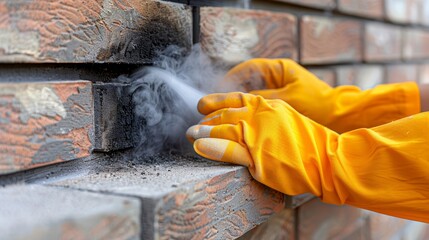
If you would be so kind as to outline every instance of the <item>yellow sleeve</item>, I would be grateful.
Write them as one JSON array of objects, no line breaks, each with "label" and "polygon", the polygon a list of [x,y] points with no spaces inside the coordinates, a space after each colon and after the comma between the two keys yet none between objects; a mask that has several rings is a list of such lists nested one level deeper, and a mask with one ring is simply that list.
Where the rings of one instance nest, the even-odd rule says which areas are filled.
[{"label": "yellow sleeve", "polygon": [[429,222],[429,112],[412,116],[377,127],[369,129],[360,129],[339,135],[338,139],[329,143],[327,152],[330,157],[320,164],[321,171],[328,182],[332,181],[333,185],[323,185],[324,180],[321,178],[320,195],[325,202],[336,204],[347,204],[394,216],[425,222]]}]

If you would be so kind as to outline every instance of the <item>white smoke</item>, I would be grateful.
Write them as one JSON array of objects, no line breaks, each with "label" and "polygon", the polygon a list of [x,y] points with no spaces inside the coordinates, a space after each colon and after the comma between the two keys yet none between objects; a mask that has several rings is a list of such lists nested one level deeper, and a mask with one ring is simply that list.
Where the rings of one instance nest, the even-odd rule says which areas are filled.
[{"label": "white smoke", "polygon": [[175,46],[171,46],[159,54],[153,66],[148,67],[144,67],[134,73],[130,77],[122,76],[117,80],[130,84],[129,92],[132,96],[132,100],[134,107],[134,128],[137,131],[134,137],[135,147],[135,156],[150,155],[166,150],[169,151],[190,152],[192,145],[186,140],[185,133],[188,127],[198,122],[202,117],[197,110],[197,104],[200,98],[207,94],[215,91],[214,89],[224,76],[227,71],[221,66],[215,65],[201,50],[200,46],[196,44],[189,55],[185,56],[185,50]]}]

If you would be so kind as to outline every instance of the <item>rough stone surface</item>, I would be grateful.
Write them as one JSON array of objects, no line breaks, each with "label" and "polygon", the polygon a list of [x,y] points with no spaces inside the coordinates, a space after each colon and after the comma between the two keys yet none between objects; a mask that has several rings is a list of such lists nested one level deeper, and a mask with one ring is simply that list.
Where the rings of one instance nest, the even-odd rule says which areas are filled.
[{"label": "rough stone surface", "polygon": [[131,97],[128,93],[128,89],[129,85],[116,83],[109,83],[105,84],[93,84],[94,102],[94,117],[95,121],[94,125],[94,150],[106,152],[128,148],[133,146],[132,130],[133,113],[133,109]]},{"label": "rough stone surface", "polygon": [[306,64],[318,64],[342,62],[349,62],[360,61],[362,57],[361,30],[361,23],[353,20],[335,19],[326,17],[310,16],[305,16],[300,20],[301,28],[300,39],[301,63]]},{"label": "rough stone surface", "polygon": [[190,48],[192,42],[191,9],[183,5],[161,1],[143,0],[139,1],[131,0],[118,1],[114,0],[93,0],[83,1],[63,0],[59,1],[41,0],[18,1],[12,0],[7,0],[0,3],[0,12],[4,12],[0,18],[0,62],[61,62],[65,63],[74,62],[108,62],[147,63],[151,62],[156,50],[160,50],[172,44]]},{"label": "rough stone surface", "polygon": [[48,187],[37,185],[17,185],[4,188],[0,188],[0,239],[33,239],[37,240],[52,239],[139,239],[141,230],[140,219],[140,203],[136,198],[112,196],[53,187]]},{"label": "rough stone surface", "polygon": [[[173,155],[164,154],[143,158],[104,159],[100,161],[93,160],[89,166],[84,167],[78,166],[81,170],[70,174],[58,177],[53,176],[48,179],[41,179],[40,183],[77,189],[125,195],[138,197],[142,199],[144,222],[143,239],[170,239],[174,238],[187,239],[226,239],[235,238],[240,236],[255,226],[265,221],[273,214],[282,210],[285,202],[284,195],[268,188],[256,182],[245,168],[206,160],[196,157],[172,154]],[[86,172],[80,175],[79,171]]]},{"label": "rough stone surface", "polygon": [[338,0],[338,9],[343,12],[350,14],[367,17],[372,18],[380,19],[383,18],[384,14],[384,0]]},{"label": "rough stone surface", "polygon": [[400,60],[401,57],[402,41],[401,28],[390,25],[378,23],[366,23],[365,26],[364,49],[364,61],[377,61]]},{"label": "rough stone surface", "polygon": [[29,83],[0,83],[0,173],[7,173],[88,156],[91,152],[93,140],[93,111],[91,82],[86,81],[75,81],[71,82]]},{"label": "rough stone surface", "polygon": [[201,8],[201,45],[203,50],[212,58],[223,63],[233,65],[248,59],[257,57],[274,58],[288,58],[297,59],[296,30],[296,18],[290,14],[269,12],[268,11],[246,10],[227,8],[216,8],[209,7],[205,8]]},{"label": "rough stone surface", "polygon": [[364,90],[372,88],[384,82],[385,80],[384,70],[382,66],[378,65],[363,65],[359,66],[342,66],[336,68],[336,75],[338,85],[355,85],[359,87]]}]

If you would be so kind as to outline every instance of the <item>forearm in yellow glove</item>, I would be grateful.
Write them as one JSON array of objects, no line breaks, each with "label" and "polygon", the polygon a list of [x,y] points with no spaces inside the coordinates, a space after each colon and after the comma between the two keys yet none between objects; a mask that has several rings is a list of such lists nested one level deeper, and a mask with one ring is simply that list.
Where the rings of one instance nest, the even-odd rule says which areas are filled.
[{"label": "forearm in yellow glove", "polygon": [[338,132],[344,132],[363,127],[373,127],[420,112],[420,102],[418,88],[414,82],[379,85],[373,89],[362,91],[356,86],[343,86],[332,88],[314,75],[290,59],[253,59],[238,65],[229,71],[222,83],[229,90],[249,92],[270,99],[281,99],[285,101],[301,113],[317,122]]},{"label": "forearm in yellow glove", "polygon": [[209,159],[239,164],[247,166],[253,177],[260,182],[285,194],[294,195],[309,192],[322,198],[324,202],[336,204],[347,204],[391,215],[415,220],[429,222],[429,113],[423,113],[370,129],[360,129],[339,135],[335,132],[313,121],[297,112],[285,102],[280,100],[269,100],[250,94],[230,93],[228,94],[214,94],[204,97],[199,104],[199,111],[207,116],[197,125],[188,129],[187,135],[194,143],[194,148],[197,153]]}]

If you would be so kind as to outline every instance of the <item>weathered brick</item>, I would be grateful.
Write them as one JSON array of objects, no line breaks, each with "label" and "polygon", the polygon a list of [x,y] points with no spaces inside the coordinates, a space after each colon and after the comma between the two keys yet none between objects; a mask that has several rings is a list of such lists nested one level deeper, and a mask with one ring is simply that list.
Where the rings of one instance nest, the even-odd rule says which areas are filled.
[{"label": "weathered brick", "polygon": [[383,0],[339,0],[338,3],[338,9],[343,12],[355,15],[367,17],[380,19],[383,18],[384,14],[384,4]]},{"label": "weathered brick", "polygon": [[423,1],[422,4],[422,10],[421,8],[422,14],[421,23],[425,25],[429,25],[429,1]]},{"label": "weathered brick", "polygon": [[363,224],[362,214],[360,209],[355,208],[348,206],[340,206],[324,204],[319,199],[315,199],[301,206],[298,210],[298,233],[299,239],[350,239],[345,237],[351,234],[355,228]]},{"label": "weathered brick", "polygon": [[133,116],[133,109],[131,96],[128,92],[129,85],[117,83],[106,83],[102,84],[93,84],[94,102],[94,150],[106,152],[128,148],[133,146],[133,140],[132,136],[133,132],[132,126]]},{"label": "weathered brick", "polygon": [[[227,165],[192,156],[164,154],[141,158],[128,158],[122,155],[123,158],[103,159],[91,161],[91,171],[87,174],[74,174],[56,181],[54,176],[52,182],[45,181],[46,184],[93,191],[98,191],[137,197],[142,199],[144,227],[142,235],[142,239],[232,239],[237,238],[257,225],[267,220],[271,215],[284,209],[285,198],[283,194],[270,189],[255,181],[245,167]],[[84,170],[88,168],[80,165],[76,167]]]},{"label": "weathered brick", "polygon": [[402,230],[409,221],[405,220],[406,219],[397,218],[373,212],[371,212],[369,216],[370,226],[370,230],[372,239],[391,239],[396,236],[399,239],[398,233],[402,231]]},{"label": "weathered brick", "polygon": [[191,9],[183,5],[161,1],[146,0],[138,1],[131,0],[121,1],[110,0],[106,1],[96,0],[81,1],[67,0],[54,2],[46,0],[35,0],[25,1],[5,0],[0,3],[0,11],[7,14],[0,14],[0,62],[111,62],[146,63],[151,62],[156,51],[172,44],[190,48],[192,43],[191,14]]},{"label": "weathered brick", "polygon": [[404,60],[420,59],[429,57],[429,45],[427,44],[429,41],[429,32],[427,31],[416,29],[407,29],[403,31],[404,34],[403,39],[403,43],[402,56]]},{"label": "weathered brick", "polygon": [[425,64],[419,65],[418,70],[418,82],[423,83],[429,83],[429,63],[427,63]]},{"label": "weathered brick", "polygon": [[402,47],[401,42],[402,38],[401,33],[401,28],[390,25],[378,23],[369,23],[365,23],[364,49],[364,61],[376,61],[395,60],[399,60],[401,57],[401,53]]},{"label": "weathered brick", "polygon": [[378,65],[362,65],[360,66],[342,66],[336,68],[336,76],[338,85],[355,85],[363,89],[369,89],[374,87],[384,82],[385,79],[383,67]]},{"label": "weathered brick", "polygon": [[385,0],[385,6],[386,16],[388,20],[399,23],[420,23],[421,19],[422,0]]},{"label": "weathered brick", "polygon": [[418,81],[418,72],[417,65],[409,64],[396,64],[394,65],[390,65],[386,67],[386,81],[389,83],[393,83],[411,81]]},{"label": "weathered brick", "polygon": [[361,30],[362,27],[360,23],[352,20],[336,19],[325,17],[305,16],[300,20],[301,28],[300,40],[301,44],[301,62],[305,64],[320,64],[325,63],[348,62],[359,61],[362,59]]},{"label": "weathered brick", "polygon": [[325,68],[309,68],[311,69],[307,69],[320,79],[327,83],[327,84],[331,86],[335,86],[336,84],[336,75],[334,70],[333,69]]},{"label": "weathered brick", "polygon": [[75,81],[71,82],[18,83],[0,83],[0,173],[8,173],[17,171],[88,156],[92,148],[93,128],[93,111],[91,82],[86,81]]},{"label": "weathered brick", "polygon": [[335,0],[276,0],[274,1],[282,2],[291,3],[299,5],[309,6],[318,8],[327,9],[333,9],[335,6],[336,5]]},{"label": "weathered brick", "polygon": [[0,239],[33,239],[37,240],[48,239],[139,239],[141,230],[140,217],[140,203],[136,198],[105,195],[74,190],[40,186],[36,185],[19,186],[11,186],[4,188],[0,188]]},{"label": "weathered brick", "polygon": [[211,57],[221,62],[233,65],[248,59],[256,57],[275,58],[288,58],[297,59],[296,30],[296,18],[290,14],[282,13],[277,13],[265,11],[206,7],[208,8],[201,8],[201,45],[203,50]]},{"label": "weathered brick", "polygon": [[295,226],[296,222],[295,217],[295,211],[291,209],[285,209],[271,217],[267,221],[260,225],[259,225],[238,239],[241,240],[250,240],[271,239],[296,239],[295,230]]}]

